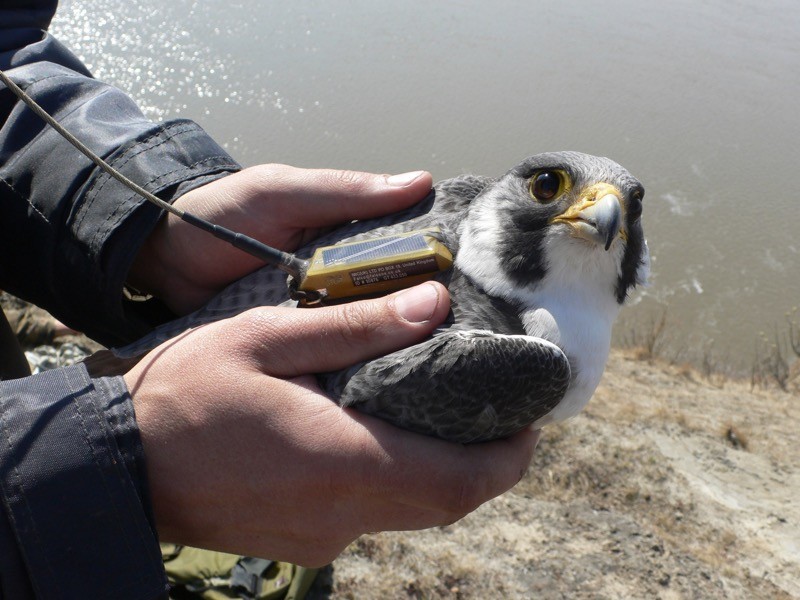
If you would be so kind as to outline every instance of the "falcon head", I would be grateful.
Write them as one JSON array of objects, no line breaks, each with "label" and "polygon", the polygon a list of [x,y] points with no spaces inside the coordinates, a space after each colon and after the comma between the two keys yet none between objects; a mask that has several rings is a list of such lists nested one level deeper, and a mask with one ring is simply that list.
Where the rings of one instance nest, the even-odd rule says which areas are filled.
[{"label": "falcon head", "polygon": [[506,301],[514,307],[527,335],[542,338],[561,347],[570,361],[572,378],[568,391],[557,407],[534,425],[540,426],[575,415],[586,404],[600,381],[610,350],[612,325],[624,300],[634,286],[645,282],[649,271],[649,255],[641,224],[643,185],[625,169],[609,159],[573,152],[559,152],[532,156],[489,185],[473,199],[458,230],[457,269],[488,294]]},{"label": "falcon head", "polygon": [[621,305],[634,285],[645,283],[649,270],[649,256],[640,221],[644,191],[642,184],[620,165],[608,159],[575,152],[557,152],[536,155],[525,160],[487,188],[473,200],[459,231],[459,249],[457,265],[490,294],[509,300],[519,300],[546,284],[583,287],[590,286],[599,294]]}]

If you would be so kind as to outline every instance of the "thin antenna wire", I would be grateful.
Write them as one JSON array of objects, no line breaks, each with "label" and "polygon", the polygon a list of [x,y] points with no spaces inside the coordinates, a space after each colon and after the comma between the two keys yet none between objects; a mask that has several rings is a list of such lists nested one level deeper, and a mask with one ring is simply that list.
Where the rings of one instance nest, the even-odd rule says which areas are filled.
[{"label": "thin antenna wire", "polygon": [[298,279],[307,266],[307,262],[297,258],[293,255],[268,246],[248,236],[209,222],[201,218],[186,212],[160,199],[131,180],[112,167],[67,130],[27,94],[0,69],[0,80],[23,102],[34,112],[76,148],[107,174],[160,208],[180,218],[187,223],[202,229],[257,258],[286,272]]}]

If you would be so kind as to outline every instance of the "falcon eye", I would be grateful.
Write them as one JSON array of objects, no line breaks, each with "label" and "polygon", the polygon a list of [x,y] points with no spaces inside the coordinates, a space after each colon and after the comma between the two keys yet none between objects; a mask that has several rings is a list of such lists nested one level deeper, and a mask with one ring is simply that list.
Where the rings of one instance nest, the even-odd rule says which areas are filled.
[{"label": "falcon eye", "polygon": [[538,173],[530,180],[529,186],[529,190],[532,197],[541,202],[548,202],[556,198],[562,190],[564,183],[563,177],[561,173],[557,171],[546,170]]}]

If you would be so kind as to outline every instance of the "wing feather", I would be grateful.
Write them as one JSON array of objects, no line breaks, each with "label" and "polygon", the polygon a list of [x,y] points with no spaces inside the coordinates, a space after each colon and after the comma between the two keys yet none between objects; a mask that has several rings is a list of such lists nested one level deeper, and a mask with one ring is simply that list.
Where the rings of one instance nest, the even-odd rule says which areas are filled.
[{"label": "wing feather", "polygon": [[323,387],[344,407],[352,407],[410,430],[461,443],[472,443],[511,435],[550,412],[564,396],[570,381],[570,367],[566,356],[558,347],[542,339],[523,335],[504,335],[478,330],[464,331],[449,329],[422,343],[340,372],[319,376]]}]

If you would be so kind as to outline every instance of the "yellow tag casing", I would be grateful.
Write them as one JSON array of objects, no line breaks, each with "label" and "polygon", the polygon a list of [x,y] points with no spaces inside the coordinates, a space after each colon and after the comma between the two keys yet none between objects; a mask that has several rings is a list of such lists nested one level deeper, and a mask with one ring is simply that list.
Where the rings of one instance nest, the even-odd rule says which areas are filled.
[{"label": "yellow tag casing", "polygon": [[299,290],[331,301],[358,296],[376,295],[412,286],[433,278],[438,273],[451,267],[453,263],[452,252],[442,243],[440,228],[434,227],[368,240],[318,248],[310,260],[308,268],[299,286]]}]

